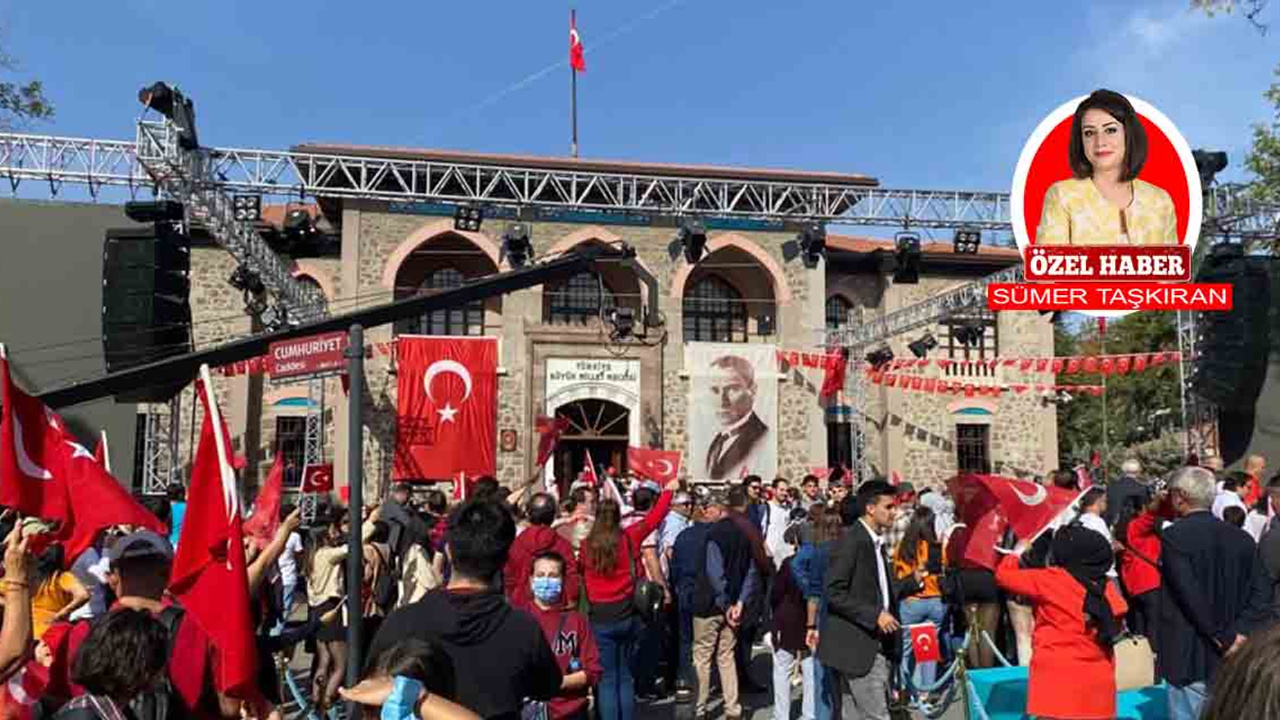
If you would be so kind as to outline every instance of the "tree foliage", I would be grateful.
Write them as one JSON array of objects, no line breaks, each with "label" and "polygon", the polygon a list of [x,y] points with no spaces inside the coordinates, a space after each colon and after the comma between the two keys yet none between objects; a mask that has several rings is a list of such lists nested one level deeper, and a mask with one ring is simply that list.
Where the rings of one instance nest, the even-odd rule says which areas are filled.
[{"label": "tree foliage", "polygon": [[18,62],[0,48],[0,78],[4,78],[0,83],[0,129],[12,129],[26,125],[32,122],[52,119],[54,115],[54,107],[45,95],[42,83],[38,80],[31,80],[24,83],[10,79],[19,69]]},{"label": "tree foliage", "polygon": [[1244,17],[1262,34],[1266,34],[1269,26],[1258,19],[1268,4],[1269,0],[1191,0],[1191,8],[1202,12],[1211,17],[1222,14],[1234,14],[1238,13]]},{"label": "tree foliage", "polygon": [[[1104,398],[1074,392],[1070,401],[1058,403],[1060,465],[1066,467],[1089,459],[1093,451],[1105,451],[1110,469],[1116,469],[1129,449],[1148,444],[1167,435],[1178,437],[1181,432],[1179,373],[1176,362],[1122,375],[1113,374],[1105,378],[1106,392]],[[1093,318],[1067,315],[1055,324],[1055,352],[1056,356],[1143,353],[1172,350],[1177,347],[1176,314],[1171,312],[1141,312],[1108,322],[1104,341]],[[1100,373],[1059,374],[1057,383],[1061,385],[1101,385],[1105,380]],[[1103,440],[1104,412],[1106,432],[1105,445]]]},{"label": "tree foliage", "polygon": [[[1280,82],[1273,82],[1263,94],[1273,108],[1272,120],[1268,123],[1256,123],[1253,128],[1253,142],[1252,147],[1246,158],[1246,166],[1256,179],[1253,185],[1253,191],[1258,199],[1269,202],[1280,202]],[[1275,74],[1280,79],[1280,67],[1276,67]]]}]

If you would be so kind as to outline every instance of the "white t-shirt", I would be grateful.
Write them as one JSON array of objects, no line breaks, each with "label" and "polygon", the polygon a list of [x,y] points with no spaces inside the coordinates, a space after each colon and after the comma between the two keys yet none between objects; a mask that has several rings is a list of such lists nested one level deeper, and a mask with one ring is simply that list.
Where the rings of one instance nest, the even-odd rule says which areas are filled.
[{"label": "white t-shirt", "polygon": [[287,540],[285,549],[278,561],[278,567],[281,577],[282,584],[286,586],[296,584],[298,577],[297,555],[303,551],[303,546],[299,533],[291,532]]},{"label": "white t-shirt", "polygon": [[789,524],[789,509],[775,503],[767,504],[768,512],[768,521],[764,529],[765,543],[775,563],[776,569],[780,569],[785,559],[794,553],[794,548],[784,541],[785,532]]},{"label": "white t-shirt", "polygon": [[1233,491],[1221,491],[1215,497],[1212,509],[1212,514],[1221,521],[1223,518],[1223,512],[1227,507],[1236,506],[1248,512],[1248,508],[1240,497],[1239,494]]}]

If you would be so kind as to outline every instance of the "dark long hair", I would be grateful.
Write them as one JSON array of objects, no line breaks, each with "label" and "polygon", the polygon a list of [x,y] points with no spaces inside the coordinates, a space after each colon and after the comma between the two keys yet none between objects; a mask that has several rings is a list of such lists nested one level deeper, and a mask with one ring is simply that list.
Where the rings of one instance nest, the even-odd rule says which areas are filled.
[{"label": "dark long hair", "polygon": [[590,559],[590,565],[595,572],[604,575],[612,574],[615,570],[617,547],[621,539],[621,509],[614,499],[605,499],[600,501],[597,507],[594,522],[590,531],[583,542],[584,556]]},{"label": "dark long hair", "polygon": [[836,540],[840,535],[842,523],[840,512],[836,509],[827,507],[820,503],[815,503],[810,510],[810,515],[813,525],[813,543],[817,545]]},{"label": "dark long hair", "polygon": [[923,540],[931,545],[938,545],[938,540],[935,528],[935,512],[924,504],[916,507],[910,522],[897,549],[897,560],[913,567],[917,564],[919,543]]},{"label": "dark long hair", "polygon": [[47,547],[36,560],[31,583],[33,591],[56,579],[64,564],[65,554],[63,546],[59,543],[54,543]]}]

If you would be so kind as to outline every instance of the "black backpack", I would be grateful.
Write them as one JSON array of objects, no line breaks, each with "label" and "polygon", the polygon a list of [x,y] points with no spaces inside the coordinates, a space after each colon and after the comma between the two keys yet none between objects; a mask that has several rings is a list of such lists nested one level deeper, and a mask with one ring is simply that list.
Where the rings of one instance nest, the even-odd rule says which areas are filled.
[{"label": "black backpack", "polygon": [[[190,716],[180,695],[175,691],[166,670],[162,683],[155,689],[139,694],[128,705],[125,714],[130,720],[177,720]],[[157,617],[168,633],[168,656],[172,663],[177,633],[185,613],[181,608],[171,606],[165,608]],[[111,720],[100,715],[93,702],[81,703],[77,702],[64,707],[53,716],[58,720]]]}]

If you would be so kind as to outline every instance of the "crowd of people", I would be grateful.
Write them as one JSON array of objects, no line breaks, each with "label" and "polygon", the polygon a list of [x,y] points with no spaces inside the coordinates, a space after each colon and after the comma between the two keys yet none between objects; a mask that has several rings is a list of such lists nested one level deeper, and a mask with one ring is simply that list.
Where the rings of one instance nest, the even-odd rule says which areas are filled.
[{"label": "crowd of people", "polygon": [[[299,510],[285,506],[275,536],[245,542],[260,672],[251,697],[220,696],[211,680],[218,664],[206,635],[166,592],[185,507],[180,490],[148,505],[173,530],[167,538],[148,530],[112,528],[78,558],[66,558],[40,519],[6,515],[0,646],[0,714],[7,718],[59,717],[146,720],[186,717],[278,718],[287,698],[280,669],[309,662],[311,683],[300,689],[311,717],[337,717],[347,702],[380,707],[383,717],[632,720],[639,706],[667,699],[692,705],[693,716],[735,718],[770,705],[774,719],[889,718],[893,707],[937,699],[942,668],[961,655],[968,668],[994,667],[1003,659],[1029,667],[1027,713],[1040,718],[1110,718],[1117,713],[1117,643],[1138,635],[1155,671],[1146,682],[1166,682],[1170,718],[1262,716],[1247,709],[1280,701],[1280,683],[1258,677],[1260,661],[1275,675],[1276,632],[1267,632],[1280,614],[1280,533],[1269,532],[1280,498],[1280,477],[1264,481],[1265,460],[1251,456],[1239,473],[1189,465],[1164,478],[1145,478],[1134,460],[1110,483],[1082,489],[1080,473],[1056,471],[1040,482],[1080,493],[1077,501],[1036,538],[1005,537],[994,568],[966,556],[965,493],[875,480],[856,486],[806,475],[799,483],[753,477],[715,490],[613,475],[598,484],[576,481],[563,500],[532,485],[511,490],[483,477],[459,501],[432,487],[401,483],[355,518],[341,504],[324,505],[304,528]],[[363,538],[362,587],[347,588],[348,540],[354,522]],[[348,648],[348,596],[359,592],[364,646]],[[932,627],[942,652],[917,663],[912,628]],[[365,660],[364,681],[346,688],[345,669],[352,651]]]}]

